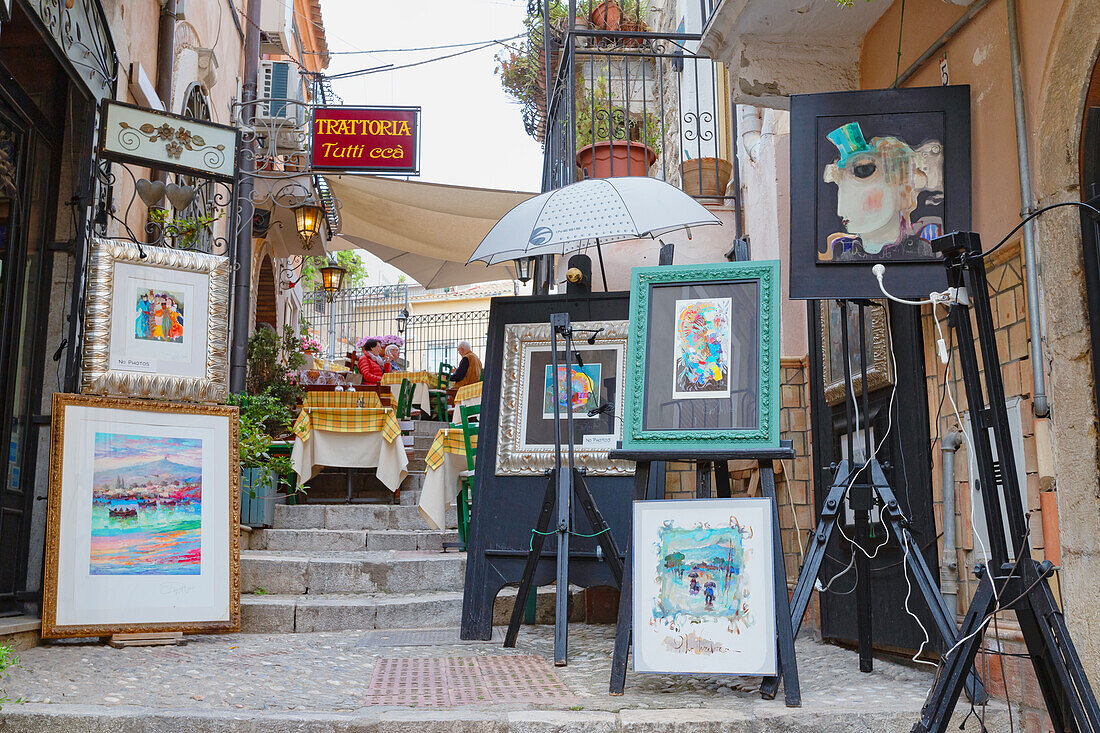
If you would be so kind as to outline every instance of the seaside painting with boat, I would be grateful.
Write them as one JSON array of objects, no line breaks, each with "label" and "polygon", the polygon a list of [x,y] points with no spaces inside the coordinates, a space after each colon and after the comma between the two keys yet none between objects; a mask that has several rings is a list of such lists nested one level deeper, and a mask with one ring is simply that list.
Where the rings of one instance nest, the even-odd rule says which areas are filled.
[{"label": "seaside painting with boat", "polygon": [[155,437],[97,432],[95,436],[91,539],[89,569],[90,575],[200,575],[201,564],[202,439]]}]

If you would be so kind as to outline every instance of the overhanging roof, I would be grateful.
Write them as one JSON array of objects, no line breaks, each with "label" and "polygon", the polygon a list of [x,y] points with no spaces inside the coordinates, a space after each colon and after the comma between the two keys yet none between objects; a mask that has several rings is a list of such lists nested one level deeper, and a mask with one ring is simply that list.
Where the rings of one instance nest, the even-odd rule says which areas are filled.
[{"label": "overhanging roof", "polygon": [[859,0],[844,8],[834,0],[721,0],[704,29],[699,51],[729,66],[734,102],[776,108],[788,108],[791,94],[857,89],[859,81],[859,52],[863,37],[892,4],[894,0]]},{"label": "overhanging roof", "polygon": [[369,252],[400,269],[426,288],[433,288],[513,278],[512,270],[506,265],[487,267],[478,264],[464,265],[488,232],[505,213],[534,194],[528,193],[415,182],[367,176],[326,176],[330,188],[341,206],[341,239]]}]

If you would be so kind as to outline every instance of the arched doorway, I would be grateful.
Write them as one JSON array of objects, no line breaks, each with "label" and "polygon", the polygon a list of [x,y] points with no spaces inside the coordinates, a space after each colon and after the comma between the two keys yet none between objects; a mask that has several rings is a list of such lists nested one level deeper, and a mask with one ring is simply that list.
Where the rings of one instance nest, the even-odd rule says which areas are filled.
[{"label": "arched doorway", "polygon": [[256,300],[254,328],[258,329],[262,324],[267,324],[273,329],[277,329],[278,323],[277,319],[278,313],[276,287],[274,273],[274,265],[270,257],[265,255],[260,266],[256,286]]}]

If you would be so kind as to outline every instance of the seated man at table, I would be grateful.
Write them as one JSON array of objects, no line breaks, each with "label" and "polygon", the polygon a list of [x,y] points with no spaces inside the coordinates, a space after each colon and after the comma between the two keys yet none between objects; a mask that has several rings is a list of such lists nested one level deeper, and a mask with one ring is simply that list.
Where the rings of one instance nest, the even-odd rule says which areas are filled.
[{"label": "seated man at table", "polygon": [[457,350],[462,359],[451,377],[451,387],[462,387],[480,381],[482,374],[482,364],[477,356],[472,352],[469,342],[464,340],[457,345]]},{"label": "seated man at table", "polygon": [[364,345],[364,352],[357,362],[358,369],[363,378],[363,385],[379,385],[384,374],[390,371],[389,365],[383,359],[381,342],[376,339],[368,339]]}]

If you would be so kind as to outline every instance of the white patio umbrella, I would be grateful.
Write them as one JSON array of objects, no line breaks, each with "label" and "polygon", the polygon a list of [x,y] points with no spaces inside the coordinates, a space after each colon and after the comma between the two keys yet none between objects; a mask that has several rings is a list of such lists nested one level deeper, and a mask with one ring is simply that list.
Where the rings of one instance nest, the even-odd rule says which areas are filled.
[{"label": "white patio umbrella", "polygon": [[684,192],[662,181],[646,177],[622,177],[607,179],[589,179],[550,191],[522,202],[506,213],[488,233],[471,256],[469,262],[484,261],[490,265],[517,258],[551,254],[563,254],[603,243],[648,237],[655,238],[665,233],[690,227],[723,223],[718,218]]}]

